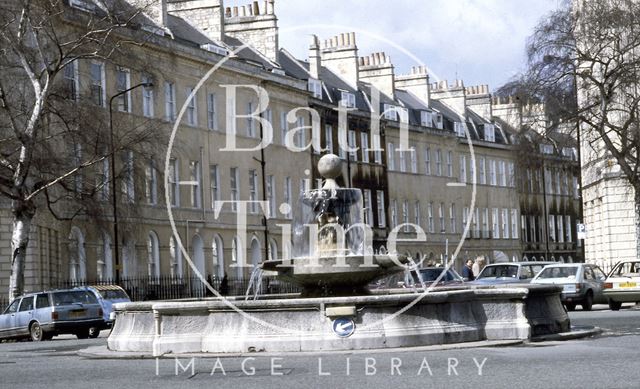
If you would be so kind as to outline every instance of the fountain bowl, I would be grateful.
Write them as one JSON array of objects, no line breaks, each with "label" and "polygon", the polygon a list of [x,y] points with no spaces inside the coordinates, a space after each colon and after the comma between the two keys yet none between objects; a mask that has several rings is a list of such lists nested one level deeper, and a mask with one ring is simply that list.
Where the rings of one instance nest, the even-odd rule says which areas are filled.
[{"label": "fountain bowl", "polygon": [[363,255],[323,256],[319,257],[315,256],[293,258],[289,263],[282,260],[274,260],[266,261],[261,264],[262,269],[268,271],[276,271],[281,279],[289,281],[302,287],[302,296],[324,296],[368,294],[366,286],[372,282],[387,275],[404,271],[409,260],[405,255],[372,254],[369,258]]}]

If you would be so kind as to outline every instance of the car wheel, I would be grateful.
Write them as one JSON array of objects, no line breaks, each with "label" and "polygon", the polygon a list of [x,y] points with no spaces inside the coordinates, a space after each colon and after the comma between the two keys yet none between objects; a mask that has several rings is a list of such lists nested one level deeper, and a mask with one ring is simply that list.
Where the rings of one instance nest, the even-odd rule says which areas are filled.
[{"label": "car wheel", "polygon": [[30,333],[30,337],[32,341],[42,341],[44,338],[44,333],[42,329],[39,324],[39,323],[35,322],[31,324],[29,329]]},{"label": "car wheel", "polygon": [[84,329],[75,333],[78,339],[85,339],[89,338],[89,329]]},{"label": "car wheel", "polygon": [[609,303],[609,308],[614,311],[616,311],[620,310],[621,306],[622,306],[622,302],[618,302],[611,300],[609,300],[608,305]]},{"label": "car wheel", "polygon": [[88,331],[88,337],[91,338],[96,338],[98,337],[100,333],[100,329],[96,327],[90,327]]},{"label": "car wheel", "polygon": [[590,289],[586,294],[584,302],[581,304],[584,311],[591,311],[593,303],[593,293]]},{"label": "car wheel", "polygon": [[575,304],[565,304],[565,306],[568,312],[569,311],[574,311],[576,306]]}]

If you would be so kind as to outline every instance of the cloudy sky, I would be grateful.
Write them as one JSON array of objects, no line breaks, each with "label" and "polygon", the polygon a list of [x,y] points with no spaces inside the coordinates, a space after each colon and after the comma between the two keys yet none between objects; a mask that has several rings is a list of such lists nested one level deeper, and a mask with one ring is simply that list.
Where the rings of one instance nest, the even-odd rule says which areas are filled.
[{"label": "cloudy sky", "polygon": [[300,58],[306,58],[309,41],[309,34],[314,33],[325,39],[341,32],[358,31],[357,40],[360,57],[375,51],[384,51],[391,55],[396,68],[396,73],[405,73],[417,63],[398,48],[406,50],[416,56],[430,68],[433,80],[442,79],[454,80],[456,76],[464,80],[466,85],[489,84],[492,90],[503,84],[524,65],[524,46],[526,38],[540,19],[558,6],[559,0],[394,0],[390,1],[376,0],[276,0],[275,4],[281,30],[280,44]]}]

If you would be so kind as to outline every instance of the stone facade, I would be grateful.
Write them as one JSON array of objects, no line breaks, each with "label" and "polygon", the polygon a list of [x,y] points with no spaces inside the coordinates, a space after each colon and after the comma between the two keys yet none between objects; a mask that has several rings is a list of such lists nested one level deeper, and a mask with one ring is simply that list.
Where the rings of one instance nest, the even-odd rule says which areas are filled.
[{"label": "stone facade", "polygon": [[[150,120],[164,137],[171,133],[176,115],[186,103],[167,171],[167,189],[164,184],[166,147],[153,151],[155,163],[134,156],[133,213],[125,213],[126,204],[119,202],[119,265],[114,262],[113,214],[106,211],[101,222],[78,218],[72,222],[56,222],[43,210],[38,214],[32,234],[26,276],[27,290],[49,288],[61,279],[112,279],[117,271],[121,277],[171,275],[179,278],[195,275],[184,254],[188,254],[198,272],[207,277],[247,278],[252,266],[268,258],[280,258],[291,253],[287,230],[301,190],[319,185],[315,165],[322,152],[309,148],[297,153],[285,144],[285,134],[301,125],[307,127],[295,141],[307,146],[312,138],[314,116],[310,111],[298,110],[289,121],[286,115],[299,106],[318,111],[321,147],[340,155],[346,161],[339,183],[362,189],[365,196],[363,215],[374,230],[374,249],[385,247],[388,234],[402,222],[419,225],[427,234],[426,242],[412,242],[411,230],[400,229],[398,251],[436,262],[455,257],[458,267],[465,258],[487,257],[491,262],[522,259],[519,197],[511,167],[515,159],[511,136],[500,128],[486,86],[465,87],[461,80],[431,84],[425,68],[419,66],[406,75],[396,75],[390,59],[382,52],[359,58],[355,33],[345,33],[326,40],[322,46],[316,37],[312,42],[309,62],[296,60],[279,47],[273,1],[239,8],[225,8],[221,0],[171,0],[161,6],[153,19],[161,32],[149,38],[145,45],[104,63],[106,97],[116,94],[116,70],[124,66],[130,70],[131,86],[142,82],[145,74],[153,77],[152,114],[144,110],[142,89],[131,91],[132,112],[114,114],[115,123],[129,125]],[[268,133],[255,117],[229,120],[227,85],[259,85],[267,90],[271,103],[259,117],[271,123],[273,139],[268,147],[251,151],[225,151],[229,134],[236,134],[237,148],[254,149]],[[228,204],[217,210],[214,201],[259,200],[267,202],[268,216],[248,205],[246,236],[237,231],[239,210]],[[5,203],[0,226],[0,283],[7,281],[11,219]],[[221,52],[229,52],[245,42],[252,47],[226,62],[197,92],[191,104],[186,100],[203,75],[224,58]],[[240,116],[256,111],[259,102],[254,90],[240,87],[232,105]],[[79,61],[79,78],[86,94],[89,62]],[[353,103],[346,124],[346,132],[342,134],[339,108]],[[164,189],[170,192],[175,232],[168,220]],[[409,149],[399,150],[405,130],[402,121],[405,113],[409,119],[406,129]],[[370,106],[375,87],[382,92],[380,107]],[[352,154],[338,149],[342,142],[356,149]],[[398,108],[398,116],[385,114],[385,106]],[[95,108],[95,114],[104,117],[109,109]],[[379,131],[372,130],[376,121],[381,122]],[[467,239],[461,239],[468,223]],[[471,185],[475,171],[477,186]]]}]

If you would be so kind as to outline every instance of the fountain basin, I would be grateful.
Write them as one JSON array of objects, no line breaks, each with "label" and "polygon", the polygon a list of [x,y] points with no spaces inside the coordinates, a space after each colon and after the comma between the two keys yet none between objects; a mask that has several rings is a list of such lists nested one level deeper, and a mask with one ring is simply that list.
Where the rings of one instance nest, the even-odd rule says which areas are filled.
[{"label": "fountain basin", "polygon": [[281,260],[272,260],[263,262],[260,266],[264,270],[277,272],[280,278],[304,287],[303,297],[327,295],[344,295],[367,294],[366,285],[383,276],[405,270],[404,266],[408,261],[407,257],[398,254],[395,260],[389,255],[371,255],[368,259],[362,255],[345,255],[341,257],[302,257],[293,259],[290,263],[286,263]]},{"label": "fountain basin", "polygon": [[[410,293],[390,293],[347,297],[301,298],[282,298],[270,300],[232,302],[240,309],[253,317],[279,327],[265,326],[233,310],[223,301],[216,299],[197,301],[128,303],[115,305],[116,323],[107,343],[110,350],[141,352],[156,356],[167,354],[202,353],[223,353],[359,350],[434,345],[487,340],[525,340],[537,335],[565,332],[569,330],[569,319],[560,301],[561,288],[534,284],[507,288],[479,287],[460,287],[433,291],[426,294],[412,307],[400,315],[395,315],[398,310],[415,300],[418,295]],[[352,334],[337,333],[336,324],[352,322],[355,326]]]}]

